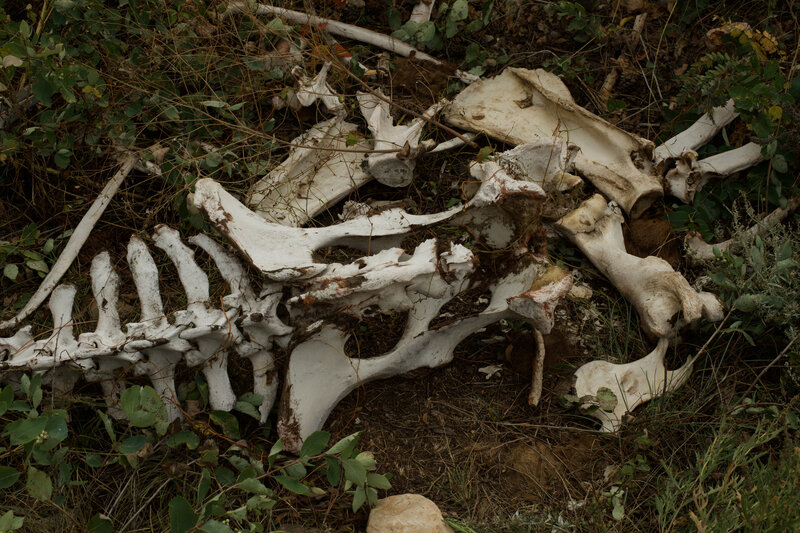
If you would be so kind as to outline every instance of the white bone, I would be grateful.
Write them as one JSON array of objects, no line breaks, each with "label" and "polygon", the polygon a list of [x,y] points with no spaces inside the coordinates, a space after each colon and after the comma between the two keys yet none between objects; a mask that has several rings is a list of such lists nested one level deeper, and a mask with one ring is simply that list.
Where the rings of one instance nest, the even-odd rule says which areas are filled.
[{"label": "white bone", "polygon": [[589,414],[602,422],[602,431],[613,432],[618,429],[625,414],[632,411],[639,405],[677,389],[687,381],[693,369],[693,359],[674,371],[667,371],[664,364],[665,355],[669,345],[669,338],[661,338],[653,351],[642,359],[625,364],[615,364],[604,361],[592,361],[580,367],[575,373],[575,386],[576,394],[586,406],[596,406],[598,391],[603,388],[609,389],[617,398],[617,402],[612,411],[606,411],[598,407]]},{"label": "white bone", "polygon": [[764,160],[761,145],[752,142],[732,150],[712,156],[702,160],[697,160],[697,153],[692,150],[686,150],[675,161],[675,167],[667,173],[666,178],[665,192],[687,203],[693,202],[694,195],[704,187],[711,179],[725,177],[755,165]]},{"label": "white bone", "polygon": [[377,90],[373,93],[358,92],[357,96],[361,111],[375,139],[374,150],[403,150],[396,153],[372,153],[368,158],[369,170],[376,180],[385,185],[393,187],[404,187],[409,185],[413,179],[413,172],[417,159],[423,148],[419,143],[426,117],[431,118],[445,105],[445,101],[439,102],[427,109],[421,118],[414,119],[409,125],[395,126],[390,113],[390,104],[381,91]]},{"label": "white bone", "polygon": [[295,147],[285,161],[256,183],[248,203],[252,209],[267,221],[288,226],[300,226],[373,178],[361,168],[364,155],[358,151],[367,152],[370,148],[370,142],[362,139],[353,146],[347,147],[347,137],[357,130],[357,126],[343,120],[343,116],[339,116],[317,124],[292,141]]},{"label": "white bone", "polygon": [[492,297],[488,307],[481,313],[432,330],[428,327],[443,305],[469,284],[462,280],[455,280],[441,298],[420,298],[409,312],[407,327],[397,344],[388,354],[364,359],[352,358],[346,355],[344,347],[349,334],[329,324],[296,347],[290,357],[279,418],[278,429],[287,449],[297,451],[306,437],[314,431],[320,429],[335,405],[357,386],[374,380],[405,373],[418,368],[442,366],[452,360],[454,350],[465,338],[484,327],[502,319],[523,318],[539,331],[548,332],[552,329],[554,309],[558,302],[570,289],[572,282],[571,277],[559,269],[549,267],[546,263],[528,258],[529,263],[525,268],[506,276],[491,287]]},{"label": "white bone", "polygon": [[484,132],[507,143],[524,144],[557,136],[565,142],[578,146],[580,150],[575,159],[575,169],[635,218],[645,211],[654,201],[663,195],[663,189],[652,162],[652,143],[622,130],[577,105],[564,84],[556,75],[540,69],[534,70],[507,68],[497,77],[476,82],[462,91],[444,111],[446,120],[453,125],[473,131]]},{"label": "white bone", "polygon": [[[511,173],[514,177],[536,183],[546,192],[566,191],[582,184],[582,179],[568,172],[572,169],[576,150],[574,146],[568,148],[566,143],[557,138],[551,138],[520,145],[513,149],[497,154],[492,160],[481,163],[476,163],[471,166],[471,172],[474,177],[487,176],[497,171],[501,168]],[[475,167],[481,168],[480,174],[476,173]]]},{"label": "white bone", "polygon": [[[330,246],[345,245],[364,248],[364,244],[377,237],[404,235],[416,228],[428,226],[452,219],[463,213],[461,219],[467,222],[476,218],[482,208],[490,208],[514,197],[544,200],[544,192],[535,184],[512,180],[498,173],[482,183],[476,195],[463,207],[457,206],[444,212],[428,215],[412,215],[400,209],[390,209],[372,217],[359,217],[333,226],[318,228],[291,228],[266,222],[243,205],[213,180],[205,178],[196,181],[193,199],[195,207],[205,212],[212,223],[243,252],[250,262],[270,278],[281,281],[319,275],[328,266],[314,261],[313,251]],[[535,213],[525,212],[514,215],[527,216]]]},{"label": "white bone", "polygon": [[188,240],[198,246],[211,256],[232,292],[223,298],[223,302],[229,307],[241,309],[243,317],[240,323],[244,336],[249,340],[236,345],[237,354],[249,358],[253,367],[254,393],[262,396],[262,403],[260,407],[261,421],[265,422],[277,397],[278,383],[272,349],[273,337],[290,334],[292,329],[282,323],[276,314],[276,308],[281,296],[280,287],[274,285],[266,286],[261,298],[257,299],[246,274],[239,261],[209,237],[201,233]]},{"label": "white bone", "polygon": [[662,165],[663,162],[680,157],[687,150],[693,151],[706,144],[726,125],[733,121],[738,115],[734,108],[734,100],[729,100],[724,107],[714,107],[710,112],[703,115],[691,126],[665,142],[654,150],[654,159],[657,165]]},{"label": "white bone", "polygon": [[175,326],[186,326],[180,333],[180,338],[190,341],[196,348],[185,353],[184,358],[189,366],[200,366],[208,384],[210,405],[213,409],[228,411],[232,409],[236,401],[227,370],[227,347],[241,342],[241,335],[234,323],[238,309],[223,310],[208,307],[209,293],[208,277],[194,260],[194,253],[180,239],[179,233],[174,229],[161,225],[156,228],[154,235],[154,244],[165,251],[176,267],[188,301],[186,309],[174,312]]},{"label": "white bone", "polygon": [[435,5],[435,0],[419,0],[412,10],[409,21],[421,24],[430,20],[432,11]]},{"label": "white bone", "polygon": [[544,339],[542,333],[536,329],[534,330],[536,345],[536,353],[532,369],[531,390],[528,399],[528,403],[533,406],[538,406],[542,393],[544,367],[545,355],[546,356]]},{"label": "white bone", "polygon": [[[444,65],[441,61],[393,37],[363,28],[331,19],[311,15],[265,4],[258,3],[254,6],[256,15],[278,16],[294,24],[318,27],[331,34],[355,40],[376,46],[405,57],[413,56],[417,59],[430,62],[439,65]],[[228,3],[224,16],[229,16],[236,13],[251,13],[252,9],[247,2],[234,1]],[[461,71],[456,71],[456,76],[467,84],[479,79],[477,76]]]},{"label": "white bone", "polygon": [[328,72],[331,66],[331,62],[325,62],[317,75],[312,78],[306,76],[302,67],[298,65],[291,70],[292,74],[298,81],[299,85],[297,90],[294,95],[294,99],[289,101],[290,108],[298,109],[301,107],[308,107],[314,104],[319,99],[331,113],[341,113],[344,109],[344,104],[338,95],[334,93],[327,81]]},{"label": "white bone", "polygon": [[[712,260],[715,256],[713,249],[717,248],[719,252],[725,252],[735,243],[734,239],[729,239],[720,243],[712,244],[707,244],[700,234],[696,232],[689,232],[686,237],[685,244],[691,258],[695,260]],[[785,220],[788,215],[800,207],[800,196],[794,196],[787,201],[787,205],[783,208],[778,208],[767,215],[759,222],[747,229],[747,233],[751,236],[759,235],[771,227],[776,225]]]},{"label": "white bone", "polygon": [[640,258],[626,253],[622,230],[622,216],[614,203],[608,203],[601,195],[596,194],[556,223],[555,228],[574,243],[636,309],[639,314],[642,327],[647,334],[658,338],[673,337],[675,328],[695,324],[703,317],[712,321],[722,320],[723,316],[722,305],[712,293],[694,291],[685,278],[664,260],[654,256]]},{"label": "white bone", "polygon": [[73,232],[63,250],[45,278],[35,292],[21,310],[11,319],[0,323],[0,331],[16,327],[27,317],[45,301],[74,261],[95,225],[105,210],[124,179],[132,170],[138,158],[135,154],[128,154],[121,167],[108,182],[83,217]]}]

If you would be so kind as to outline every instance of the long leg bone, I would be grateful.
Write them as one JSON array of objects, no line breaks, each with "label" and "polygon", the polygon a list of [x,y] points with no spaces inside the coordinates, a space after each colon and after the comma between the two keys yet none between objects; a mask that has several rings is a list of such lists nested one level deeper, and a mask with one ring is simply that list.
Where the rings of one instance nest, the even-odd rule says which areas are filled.
[{"label": "long leg bone", "polygon": [[603,431],[612,432],[617,430],[621,423],[624,415],[643,403],[677,389],[687,381],[692,371],[694,360],[689,361],[677,370],[667,371],[664,364],[664,358],[669,345],[669,338],[661,338],[653,351],[642,359],[625,364],[615,364],[604,361],[592,361],[581,366],[575,373],[575,386],[576,394],[586,406],[597,406],[597,397],[602,394],[601,389],[608,389],[615,395],[617,401],[613,408],[608,410],[598,407],[589,414],[601,421]]},{"label": "long leg bone", "polygon": [[640,258],[626,253],[622,230],[622,217],[615,205],[608,202],[598,193],[580,205],[578,209],[559,220],[555,226],[557,230],[572,241],[638,311],[644,331],[649,335],[659,338],[672,336],[675,328],[694,324],[702,318],[714,321],[722,319],[723,310],[720,302],[712,293],[694,291],[684,277],[673,269],[665,260],[654,256]]},{"label": "long leg bone", "polygon": [[391,116],[389,103],[379,89],[374,93],[357,93],[360,108],[375,139],[374,150],[403,150],[396,153],[374,153],[369,156],[368,163],[370,172],[378,182],[391,187],[404,187],[409,185],[413,179],[413,172],[417,157],[423,148],[419,142],[425,122],[424,118],[430,118],[444,106],[446,102],[440,102],[433,105],[423,114],[423,118],[418,118],[405,126],[395,126]]},{"label": "long leg bone", "polygon": [[474,332],[501,319],[522,318],[539,331],[549,332],[552,327],[554,309],[557,303],[569,290],[572,284],[571,278],[566,273],[548,268],[547,263],[531,261],[527,267],[500,280],[491,288],[492,296],[489,306],[479,314],[432,330],[428,326],[442,306],[466,286],[463,280],[456,280],[441,298],[420,298],[410,311],[406,330],[395,348],[387,354],[366,359],[351,358],[343,351],[349,333],[327,324],[292,351],[284,389],[278,427],[288,450],[299,450],[304,438],[321,427],[335,405],[359,384],[408,372],[417,368],[441,366],[451,361],[456,346]]},{"label": "long leg bone", "polygon": [[505,142],[516,144],[524,144],[556,136],[581,148],[575,159],[575,168],[601,191],[621,206],[635,219],[664,193],[652,161],[653,144],[618,128],[576,104],[565,85],[556,75],[540,69],[534,70],[507,68],[501,75],[474,83],[459,94],[444,112],[447,122],[472,131],[482,131]]},{"label": "long leg bone", "polygon": [[712,108],[711,112],[705,114],[691,126],[665,142],[654,150],[654,159],[657,165],[662,166],[665,161],[678,158],[687,150],[693,151],[708,143],[726,125],[733,121],[738,115],[734,108],[734,100],[729,100],[725,106]]}]

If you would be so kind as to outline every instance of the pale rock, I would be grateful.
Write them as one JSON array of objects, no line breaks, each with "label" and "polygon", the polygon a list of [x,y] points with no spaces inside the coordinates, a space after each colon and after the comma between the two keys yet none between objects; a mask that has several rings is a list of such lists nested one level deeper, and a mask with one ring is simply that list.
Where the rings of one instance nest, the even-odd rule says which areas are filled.
[{"label": "pale rock", "polygon": [[421,495],[415,494],[404,494],[392,496],[379,500],[371,512],[367,527],[366,533],[453,533],[453,529],[444,522],[442,514],[438,507],[430,500]]}]

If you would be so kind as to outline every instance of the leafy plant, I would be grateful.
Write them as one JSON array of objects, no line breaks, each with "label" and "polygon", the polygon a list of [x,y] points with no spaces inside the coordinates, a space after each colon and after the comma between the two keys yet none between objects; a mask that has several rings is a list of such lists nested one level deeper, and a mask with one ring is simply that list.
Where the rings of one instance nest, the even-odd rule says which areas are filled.
[{"label": "leafy plant", "polygon": [[553,4],[549,4],[544,8],[551,17],[555,15],[560,19],[565,19],[569,21],[566,30],[570,32],[573,39],[580,43],[584,43],[593,39],[601,39],[605,36],[605,32],[598,16],[592,13],[588,13],[585,7],[578,2],[562,1]]},{"label": "leafy plant", "polygon": [[436,16],[431,20],[421,23],[410,21],[403,22],[402,14],[397,8],[390,6],[387,10],[387,15],[390,27],[393,31],[392,36],[414,45],[422,45],[426,48],[433,51],[442,50],[447,40],[455,37],[462,29],[467,32],[474,33],[484,28],[490,22],[494,4],[493,0],[486,1],[482,4],[479,17],[466,22],[469,17],[469,2],[465,0],[455,0],[451,3],[447,2],[440,2]]}]

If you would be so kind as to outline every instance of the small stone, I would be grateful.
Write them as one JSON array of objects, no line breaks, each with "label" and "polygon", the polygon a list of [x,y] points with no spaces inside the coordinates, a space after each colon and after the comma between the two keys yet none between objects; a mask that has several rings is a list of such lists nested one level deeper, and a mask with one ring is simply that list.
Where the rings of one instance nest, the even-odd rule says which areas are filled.
[{"label": "small stone", "polygon": [[453,533],[452,529],[444,522],[442,514],[438,507],[432,501],[418,494],[405,494],[388,497],[380,500],[370,514],[366,532],[371,533]]},{"label": "small stone", "polygon": [[574,284],[568,294],[568,298],[575,300],[588,300],[592,298],[593,292],[591,288],[584,284]]}]

